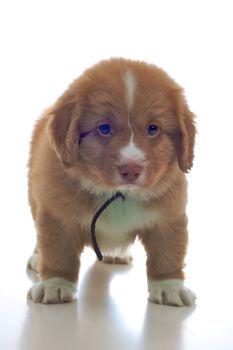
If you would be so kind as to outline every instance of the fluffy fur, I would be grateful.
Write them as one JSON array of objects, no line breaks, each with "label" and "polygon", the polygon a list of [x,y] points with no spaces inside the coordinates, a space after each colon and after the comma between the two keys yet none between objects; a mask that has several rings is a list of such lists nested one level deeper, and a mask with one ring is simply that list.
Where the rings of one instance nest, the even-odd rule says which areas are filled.
[{"label": "fluffy fur", "polygon": [[[184,98],[183,89],[160,68],[141,62],[121,59],[103,61],[84,72],[82,76],[75,80],[53,106],[45,112],[36,125],[32,140],[29,167],[29,200],[37,232],[37,261],[33,260],[33,268],[38,270],[40,281],[28,294],[34,302],[53,303],[68,301],[74,299],[74,285],[78,279],[80,256],[85,246],[91,246],[90,229],[91,220],[99,207],[116,191],[123,191],[127,198],[123,204],[121,200],[115,201],[99,218],[96,229],[98,242],[107,262],[131,262],[126,248],[138,237],[144,245],[147,255],[147,270],[150,301],[174,305],[191,305],[194,301],[194,296],[183,284],[184,275],[183,270],[188,238],[187,233],[187,219],[185,211],[187,186],[185,176],[192,165],[195,133],[194,116],[190,111]],[[111,127],[111,132],[107,134],[102,133],[99,126],[104,124]],[[148,125],[157,126],[154,134],[149,133]],[[163,285],[169,298],[158,297],[163,291]],[[57,292],[60,280],[65,293]],[[186,294],[181,303],[179,296]]]}]

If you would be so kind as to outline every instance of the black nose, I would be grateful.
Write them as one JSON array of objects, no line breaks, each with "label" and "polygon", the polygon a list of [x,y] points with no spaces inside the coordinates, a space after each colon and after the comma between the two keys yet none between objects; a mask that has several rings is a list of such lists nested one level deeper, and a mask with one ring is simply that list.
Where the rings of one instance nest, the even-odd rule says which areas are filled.
[{"label": "black nose", "polygon": [[133,164],[131,165],[123,165],[119,167],[118,166],[119,172],[120,174],[123,179],[128,182],[132,182],[136,181],[139,177],[142,171],[142,166],[137,165]]}]

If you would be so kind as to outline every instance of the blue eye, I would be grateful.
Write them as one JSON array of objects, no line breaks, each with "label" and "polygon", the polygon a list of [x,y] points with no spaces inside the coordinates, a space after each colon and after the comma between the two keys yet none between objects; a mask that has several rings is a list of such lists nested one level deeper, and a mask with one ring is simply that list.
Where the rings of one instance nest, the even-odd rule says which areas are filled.
[{"label": "blue eye", "polygon": [[102,124],[98,126],[98,128],[99,132],[103,135],[111,136],[112,134],[112,129],[111,125],[106,123],[107,124]]},{"label": "blue eye", "polygon": [[149,136],[153,136],[157,134],[159,130],[158,126],[154,124],[152,124],[148,126],[147,131],[147,132]]}]

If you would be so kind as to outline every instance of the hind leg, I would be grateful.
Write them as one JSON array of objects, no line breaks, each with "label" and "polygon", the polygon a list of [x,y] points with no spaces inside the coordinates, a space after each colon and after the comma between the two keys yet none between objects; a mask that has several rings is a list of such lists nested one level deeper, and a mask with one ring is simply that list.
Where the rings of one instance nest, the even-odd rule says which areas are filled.
[{"label": "hind leg", "polygon": [[133,259],[133,258],[129,250],[130,249],[123,249],[125,250],[121,250],[115,253],[113,253],[105,254],[103,258],[103,263],[110,264],[131,264]]},{"label": "hind leg", "polygon": [[37,246],[34,250],[33,254],[32,254],[27,263],[27,270],[31,270],[35,272],[38,272],[38,255]]}]

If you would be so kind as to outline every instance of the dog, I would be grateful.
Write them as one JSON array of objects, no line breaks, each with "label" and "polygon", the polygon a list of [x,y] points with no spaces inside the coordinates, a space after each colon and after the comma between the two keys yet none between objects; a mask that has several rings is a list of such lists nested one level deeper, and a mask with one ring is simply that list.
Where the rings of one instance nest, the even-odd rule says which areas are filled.
[{"label": "dog", "polygon": [[184,285],[184,259],[186,254],[188,239],[186,210],[187,194],[186,173],[191,169],[194,156],[194,147],[196,130],[194,114],[190,111],[185,98],[183,89],[162,69],[152,64],[119,58],[101,61],[87,70],[74,81],[52,107],[46,110],[37,123],[33,133],[29,163],[29,201],[37,232],[37,246],[28,264],[29,268],[37,271],[40,280],[29,291],[28,296],[33,302],[46,304],[70,302],[76,298],[76,286],[80,265],[80,256],[85,246],[92,246],[90,227],[96,211],[114,194],[121,193],[125,200],[117,199],[103,211],[96,223],[96,236],[105,263],[130,263],[132,259],[128,250],[137,237],[143,243],[147,257],[148,301],[155,303],[176,306],[192,306],[195,302],[195,294]]}]

